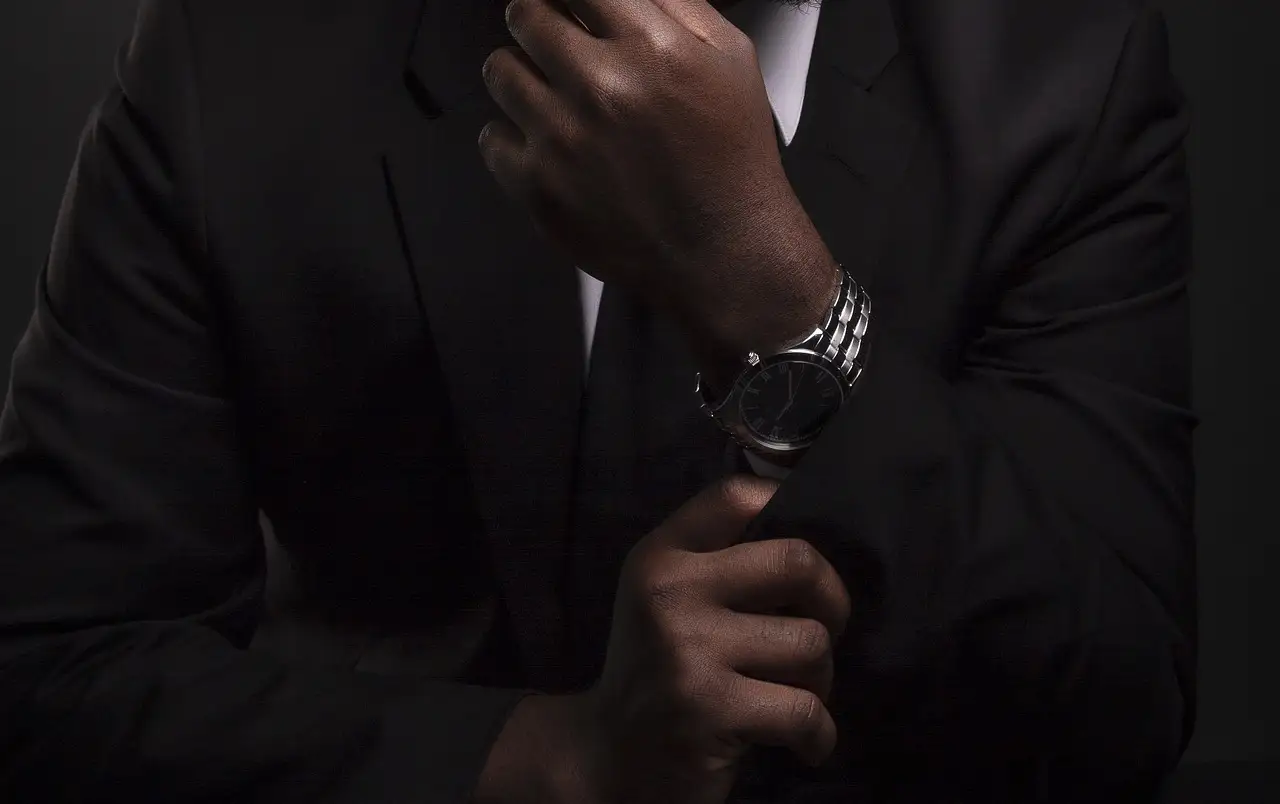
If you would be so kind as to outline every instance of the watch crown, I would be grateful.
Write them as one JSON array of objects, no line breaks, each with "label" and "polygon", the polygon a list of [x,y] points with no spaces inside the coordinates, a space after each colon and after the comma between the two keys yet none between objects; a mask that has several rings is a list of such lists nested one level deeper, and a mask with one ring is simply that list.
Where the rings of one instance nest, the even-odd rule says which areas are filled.
[{"label": "watch crown", "polygon": [[750,352],[747,356],[747,363],[751,366],[757,366],[761,362],[761,358],[758,354],[754,352]]}]

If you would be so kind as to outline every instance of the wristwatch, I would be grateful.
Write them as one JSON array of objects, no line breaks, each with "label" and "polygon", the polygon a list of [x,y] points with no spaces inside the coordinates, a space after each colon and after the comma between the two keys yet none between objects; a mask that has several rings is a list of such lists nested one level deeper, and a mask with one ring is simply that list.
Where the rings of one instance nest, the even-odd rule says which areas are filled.
[{"label": "wristwatch", "polygon": [[798,342],[766,357],[752,351],[743,358],[744,367],[729,390],[718,400],[711,399],[699,373],[695,391],[704,411],[742,446],[776,465],[790,466],[817,440],[824,427],[851,396],[863,369],[867,351],[866,337],[870,319],[870,300],[865,291],[841,265],[841,284],[836,300],[820,326]]}]

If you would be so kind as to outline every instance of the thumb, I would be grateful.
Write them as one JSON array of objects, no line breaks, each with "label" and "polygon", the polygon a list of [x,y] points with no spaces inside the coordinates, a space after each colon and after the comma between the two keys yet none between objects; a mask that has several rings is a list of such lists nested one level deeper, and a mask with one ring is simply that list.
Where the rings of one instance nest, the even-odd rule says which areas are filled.
[{"label": "thumb", "polygon": [[667,547],[695,552],[712,552],[730,547],[742,539],[750,522],[763,510],[779,486],[777,481],[746,474],[736,474],[719,480],[682,505],[651,535],[655,542]]}]

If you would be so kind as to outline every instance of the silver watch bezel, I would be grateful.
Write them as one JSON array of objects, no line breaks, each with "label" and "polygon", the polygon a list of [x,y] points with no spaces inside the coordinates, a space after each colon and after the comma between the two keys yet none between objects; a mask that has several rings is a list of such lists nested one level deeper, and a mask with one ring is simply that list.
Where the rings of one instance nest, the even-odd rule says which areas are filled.
[{"label": "silver watch bezel", "polygon": [[[803,454],[821,436],[822,428],[812,437],[793,442],[775,442],[757,435],[743,420],[741,404],[745,390],[759,374],[775,364],[786,362],[799,362],[817,366],[836,378],[841,390],[841,397],[823,423],[823,428],[849,400],[863,371],[868,347],[867,337],[870,315],[870,298],[842,265],[842,290],[823,324],[799,342],[766,357],[752,351],[743,358],[743,367],[729,389],[718,402],[709,401],[699,373],[695,389],[704,412],[730,434],[739,445],[766,458],[783,460]],[[827,356],[824,342],[831,339],[826,337],[837,330],[836,312],[847,300],[853,300],[852,320],[856,323],[860,317],[866,319],[860,327],[862,331],[853,338],[847,359],[851,364],[850,374],[846,375],[835,361]]]},{"label": "silver watch bezel", "polygon": [[[721,413],[721,419],[730,424],[738,438],[749,442],[752,448],[774,455],[778,455],[803,451],[815,442],[828,421],[838,413],[848,399],[852,389],[848,382],[823,355],[808,349],[791,349],[762,359],[749,370],[742,373],[732,395],[732,414],[728,418]],[[757,378],[771,367],[782,363],[801,363],[814,366],[834,378],[840,389],[840,398],[832,404],[816,434],[796,441],[774,441],[759,434],[746,423],[742,407],[746,397],[746,391]]]}]

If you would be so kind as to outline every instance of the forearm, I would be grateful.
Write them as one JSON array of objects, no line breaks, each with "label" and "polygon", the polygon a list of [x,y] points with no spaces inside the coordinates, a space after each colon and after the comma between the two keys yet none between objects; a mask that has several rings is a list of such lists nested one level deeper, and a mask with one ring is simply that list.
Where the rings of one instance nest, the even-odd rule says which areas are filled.
[{"label": "forearm", "polygon": [[603,804],[590,791],[591,787],[581,750],[573,736],[579,729],[578,717],[571,696],[535,694],[520,699],[502,728],[489,753],[472,798],[473,804]]},{"label": "forearm", "polygon": [[794,343],[821,324],[838,294],[840,282],[839,266],[798,201],[779,210],[760,213],[757,221],[745,227],[752,235],[749,241],[732,243],[716,260],[716,266],[702,266],[711,275],[728,278],[720,290],[701,299],[684,301],[672,307],[713,396],[725,392],[744,367],[743,359],[750,351],[768,355]]}]

